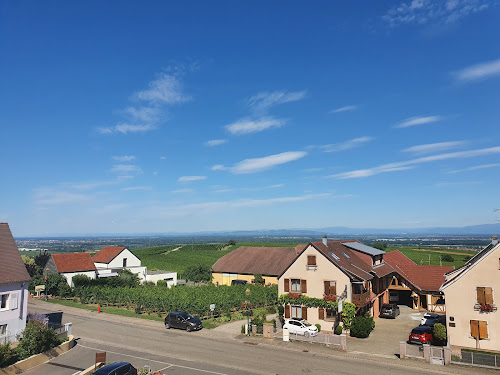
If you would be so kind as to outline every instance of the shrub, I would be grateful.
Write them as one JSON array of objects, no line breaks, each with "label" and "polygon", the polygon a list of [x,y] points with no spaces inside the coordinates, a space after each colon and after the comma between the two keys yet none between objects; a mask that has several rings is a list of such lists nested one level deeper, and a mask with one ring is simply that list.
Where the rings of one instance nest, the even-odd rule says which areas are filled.
[{"label": "shrub", "polygon": [[370,320],[371,322],[371,329],[372,331],[375,327],[375,322],[373,318],[370,313],[371,312],[366,312],[364,315],[365,318]]},{"label": "shrub", "polygon": [[316,328],[317,327],[319,333],[321,330],[321,325],[319,324],[315,324]]},{"label": "shrub", "polygon": [[433,328],[433,332],[434,344],[437,345],[442,345],[442,346],[446,345],[447,339],[447,337],[446,326],[440,323],[436,323]]},{"label": "shrub", "polygon": [[364,316],[358,316],[353,319],[350,329],[350,335],[354,337],[363,338],[365,338],[369,336],[372,330],[372,318],[367,318]]},{"label": "shrub", "polygon": [[158,280],[156,284],[159,287],[164,287],[168,286],[167,281],[165,280]]},{"label": "shrub", "polygon": [[261,274],[255,274],[254,277],[254,283],[257,284],[261,285],[265,283],[265,281]]},{"label": "shrub", "polygon": [[8,342],[4,344],[0,344],[0,368],[6,367],[18,361],[18,356],[16,350],[12,349],[9,342]]},{"label": "shrub", "polygon": [[284,307],[283,305],[279,305],[277,309],[278,309],[278,312],[279,316],[283,316],[284,314]]},{"label": "shrub", "polygon": [[276,307],[274,306],[268,306],[266,309],[267,313],[271,314],[276,313]]},{"label": "shrub", "polygon": [[335,328],[334,333],[337,335],[341,335],[343,331],[342,325],[340,324],[336,327]]},{"label": "shrub", "polygon": [[86,286],[90,284],[90,280],[92,280],[86,275],[81,274],[79,275],[75,275],[72,279],[72,281],[75,287],[84,286]]},{"label": "shrub", "polygon": [[188,280],[195,282],[210,282],[212,277],[211,271],[209,267],[202,265],[197,265],[193,266],[187,267],[184,273],[184,277]]},{"label": "shrub", "polygon": [[29,320],[23,333],[23,336],[20,340],[16,350],[20,359],[24,359],[36,354],[44,352],[60,344],[63,340],[58,339],[56,333],[50,328],[49,328],[44,324],[36,320]]},{"label": "shrub", "polygon": [[448,262],[454,262],[454,259],[451,255],[447,254],[446,254],[441,257],[442,262],[443,261]]},{"label": "shrub", "polygon": [[58,295],[62,297],[71,297],[73,296],[73,292],[71,287],[70,287],[66,281],[61,281],[58,285],[57,291],[57,295]]},{"label": "shrub", "polygon": [[464,262],[468,262],[472,257],[470,256],[464,256]]}]

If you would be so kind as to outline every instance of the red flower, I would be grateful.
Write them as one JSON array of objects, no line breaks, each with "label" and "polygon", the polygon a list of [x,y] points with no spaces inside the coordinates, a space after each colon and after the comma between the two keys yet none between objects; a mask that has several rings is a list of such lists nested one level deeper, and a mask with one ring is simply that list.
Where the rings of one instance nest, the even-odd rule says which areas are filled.
[{"label": "red flower", "polygon": [[289,294],[289,297],[295,299],[299,299],[300,297],[300,295],[296,294]]},{"label": "red flower", "polygon": [[329,301],[334,302],[338,299],[337,298],[335,295],[325,295],[324,298],[325,301]]}]

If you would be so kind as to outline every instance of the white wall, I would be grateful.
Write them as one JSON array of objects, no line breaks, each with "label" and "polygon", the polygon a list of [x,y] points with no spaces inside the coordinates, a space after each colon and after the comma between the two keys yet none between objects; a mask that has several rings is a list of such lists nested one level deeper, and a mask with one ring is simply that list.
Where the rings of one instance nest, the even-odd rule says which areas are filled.
[{"label": "white wall", "polygon": [[94,262],[97,268],[123,268],[123,259],[127,258],[126,268],[132,267],[136,267],[141,266],[141,262],[139,258],[138,258],[131,252],[127,249],[125,249],[108,263],[102,263]]},{"label": "white wall", "polygon": [[[29,282],[19,283],[0,284],[0,295],[5,294],[9,294],[9,297],[6,308],[0,310],[0,325],[7,324],[7,335],[11,335],[10,341],[16,341],[15,335],[20,333],[25,329],[27,312],[28,296],[28,286]],[[0,343],[4,342],[0,339]]]},{"label": "white wall", "polygon": [[77,275],[85,275],[91,279],[95,279],[96,277],[96,271],[83,271],[81,272],[73,272],[61,273],[61,275],[65,277],[67,280],[69,286],[74,287],[74,285],[72,281],[72,278]]},{"label": "white wall", "polygon": [[173,279],[167,281],[167,286],[169,287],[177,285],[177,273],[175,272],[164,272],[166,273],[156,274],[146,274],[146,278],[145,281],[157,283],[159,279],[160,280],[163,280],[171,278]]}]

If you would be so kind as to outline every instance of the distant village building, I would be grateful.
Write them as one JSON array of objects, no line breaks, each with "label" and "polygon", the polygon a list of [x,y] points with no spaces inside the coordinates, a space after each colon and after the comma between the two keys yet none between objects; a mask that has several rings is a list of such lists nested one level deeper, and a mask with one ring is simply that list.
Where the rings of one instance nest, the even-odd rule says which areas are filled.
[{"label": "distant village building", "polygon": [[16,336],[24,331],[26,324],[28,296],[28,288],[30,277],[23,262],[9,227],[8,223],[0,223],[0,327],[0,344],[11,341],[17,341]]}]

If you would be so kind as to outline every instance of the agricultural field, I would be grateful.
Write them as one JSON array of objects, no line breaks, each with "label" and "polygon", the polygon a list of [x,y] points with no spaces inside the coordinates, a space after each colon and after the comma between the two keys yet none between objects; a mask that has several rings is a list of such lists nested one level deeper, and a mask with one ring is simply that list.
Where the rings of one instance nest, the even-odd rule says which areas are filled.
[{"label": "agricultural field", "polygon": [[211,268],[216,261],[221,257],[227,254],[239,246],[229,246],[226,244],[191,244],[187,245],[174,245],[162,246],[135,250],[131,251],[141,260],[142,265],[147,267],[150,270],[163,270],[177,272],[179,280],[183,278],[183,274],[187,268],[191,266],[202,265]]},{"label": "agricultural field", "polygon": [[[388,252],[395,250],[398,250],[417,264],[429,265],[434,265],[453,266],[457,268],[463,265],[470,257],[474,256],[478,252],[472,251],[451,249],[447,248],[420,248],[400,246],[388,246],[386,250]],[[446,259],[446,256],[453,258],[453,261],[444,261],[443,258]]]}]

